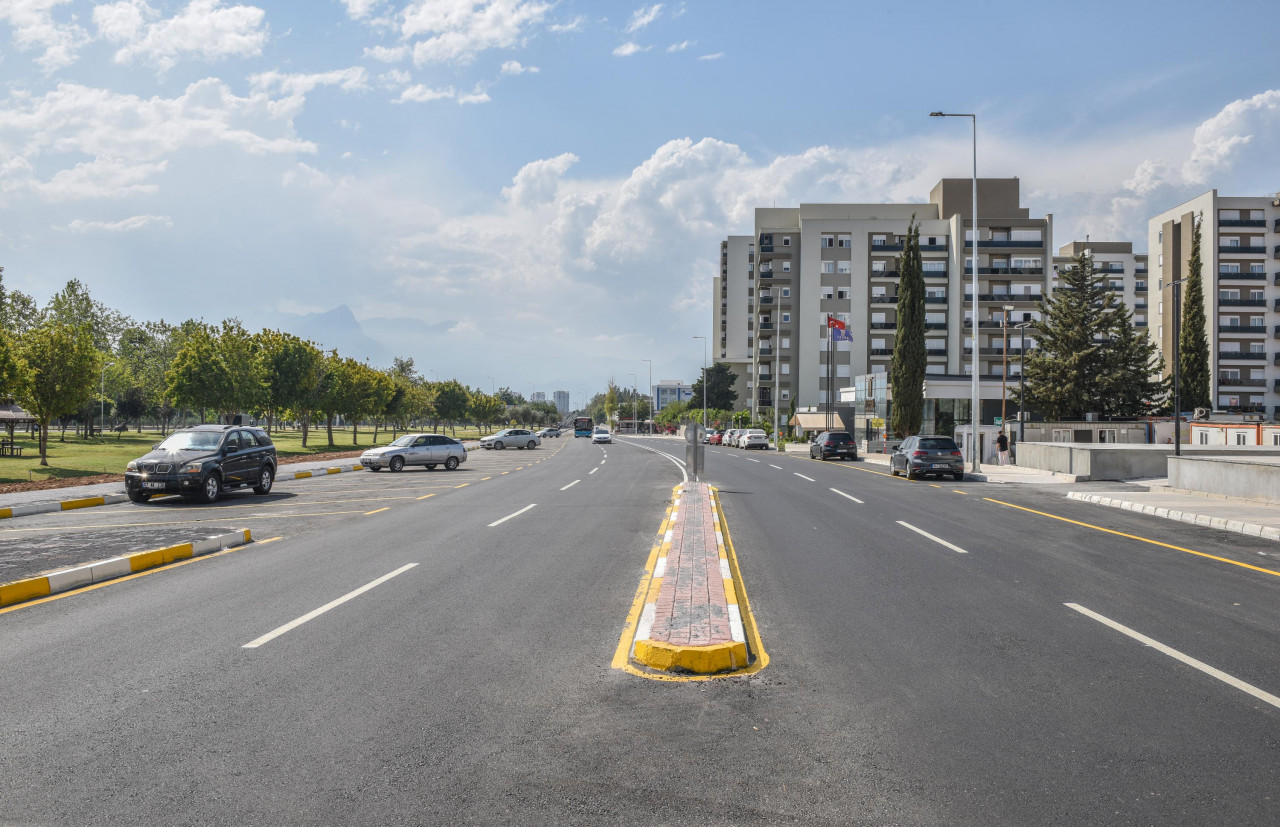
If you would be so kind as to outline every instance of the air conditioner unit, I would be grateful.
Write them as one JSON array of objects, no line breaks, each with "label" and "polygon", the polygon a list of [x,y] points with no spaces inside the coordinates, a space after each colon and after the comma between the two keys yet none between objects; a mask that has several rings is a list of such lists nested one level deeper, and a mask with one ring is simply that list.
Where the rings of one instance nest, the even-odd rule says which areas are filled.
[{"label": "air conditioner unit", "polygon": [[1197,420],[1205,420],[1209,419],[1211,412],[1210,408],[1196,408],[1192,417]]}]

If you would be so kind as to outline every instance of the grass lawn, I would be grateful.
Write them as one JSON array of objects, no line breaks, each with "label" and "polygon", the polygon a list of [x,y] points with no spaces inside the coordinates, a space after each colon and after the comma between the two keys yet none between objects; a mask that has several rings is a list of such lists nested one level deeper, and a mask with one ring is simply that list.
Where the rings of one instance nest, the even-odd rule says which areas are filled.
[{"label": "grass lawn", "polygon": [[[134,431],[117,435],[113,433],[87,440],[73,436],[69,430],[65,442],[58,442],[58,431],[51,428],[48,446],[48,467],[39,466],[38,442],[19,431],[16,436],[16,444],[24,449],[21,457],[0,457],[0,483],[12,483],[95,475],[105,473],[122,474],[127,463],[150,451],[162,438],[157,430],[145,430],[140,434]],[[272,436],[280,457],[303,456],[308,454],[367,449],[372,445],[372,429],[360,428],[358,445],[352,446],[352,432],[350,428],[334,428],[334,447],[329,446],[325,429],[321,427],[308,433],[308,447],[302,448],[300,431],[275,431]],[[477,430],[458,428],[457,439],[477,438]],[[392,439],[389,432],[379,431],[378,444],[384,445]]]}]

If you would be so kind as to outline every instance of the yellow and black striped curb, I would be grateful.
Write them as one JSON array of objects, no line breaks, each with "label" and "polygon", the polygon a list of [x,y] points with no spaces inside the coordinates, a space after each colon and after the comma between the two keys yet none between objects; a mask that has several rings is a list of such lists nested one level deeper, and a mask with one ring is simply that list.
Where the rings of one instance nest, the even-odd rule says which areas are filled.
[{"label": "yellow and black striped curb", "polygon": [[252,539],[250,529],[240,529],[231,532],[163,548],[127,554],[0,585],[0,607],[6,606],[62,592],[190,558],[249,543]]},{"label": "yellow and black striped curb", "polygon": [[[58,501],[6,507],[0,507],[0,519],[13,518],[45,513],[52,513],[120,503],[128,500],[127,494],[117,493]],[[366,470],[357,463],[289,473],[277,473],[276,481],[287,480],[298,480],[349,472]],[[478,443],[463,444],[468,452],[480,448]],[[170,496],[166,493],[155,497]]]}]

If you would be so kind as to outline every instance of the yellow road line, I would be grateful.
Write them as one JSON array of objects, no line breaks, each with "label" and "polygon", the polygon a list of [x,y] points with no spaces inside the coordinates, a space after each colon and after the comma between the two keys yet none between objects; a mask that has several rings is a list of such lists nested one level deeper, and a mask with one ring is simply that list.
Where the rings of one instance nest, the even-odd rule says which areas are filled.
[{"label": "yellow road line", "polygon": [[384,507],[372,511],[364,512],[364,515],[367,516],[379,513],[390,510],[390,507]]},{"label": "yellow road line", "polygon": [[434,493],[430,494],[428,494],[421,497],[415,498],[418,500],[422,500],[436,496],[438,496]]},{"label": "yellow road line", "polygon": [[969,493],[961,490],[953,489],[953,493],[956,493],[962,495],[969,495]]},{"label": "yellow road line", "polygon": [[453,487],[456,489],[466,487],[471,484],[469,483],[464,483]]},{"label": "yellow road line", "polygon": [[284,539],[280,536],[240,545],[208,554],[176,561],[172,563],[67,591],[0,609],[0,615],[73,596],[101,588],[165,571],[181,566],[203,561],[249,548]]},{"label": "yellow road line", "polygon": [[990,498],[982,498],[986,501],[1072,524],[1162,547],[1252,570],[1280,577],[1280,571],[1265,568],[1154,540],[1131,534],[1083,522]]},{"label": "yellow road line", "polygon": [[486,481],[492,479],[492,476],[486,476],[488,477],[484,477],[479,481]]}]

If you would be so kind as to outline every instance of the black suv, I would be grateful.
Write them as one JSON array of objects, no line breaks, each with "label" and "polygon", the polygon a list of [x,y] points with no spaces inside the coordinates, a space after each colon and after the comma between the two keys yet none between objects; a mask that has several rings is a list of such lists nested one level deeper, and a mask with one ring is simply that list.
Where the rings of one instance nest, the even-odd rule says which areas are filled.
[{"label": "black suv", "polygon": [[159,494],[176,494],[205,503],[215,502],[224,490],[249,486],[258,494],[269,494],[276,474],[277,462],[276,449],[266,432],[258,428],[220,425],[201,425],[176,431],[146,455],[127,464],[125,476],[126,492],[133,502],[142,503]]},{"label": "black suv", "polygon": [[821,432],[810,446],[810,457],[825,460],[834,457],[844,459],[857,460],[857,447],[852,435],[846,431]]}]

